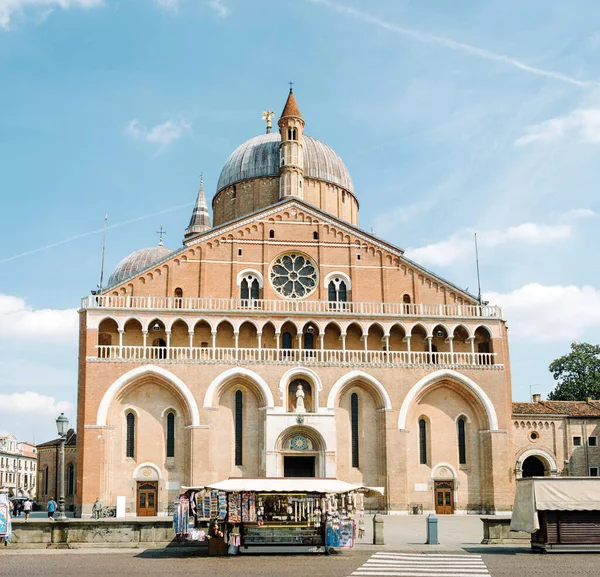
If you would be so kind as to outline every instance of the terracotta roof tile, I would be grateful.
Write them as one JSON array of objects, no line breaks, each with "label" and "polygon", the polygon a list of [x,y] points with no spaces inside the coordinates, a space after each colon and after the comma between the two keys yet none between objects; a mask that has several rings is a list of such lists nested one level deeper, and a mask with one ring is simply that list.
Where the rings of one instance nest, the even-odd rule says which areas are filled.
[{"label": "terracotta roof tile", "polygon": [[[66,444],[67,446],[76,445],[76,440],[77,436],[73,428],[68,430],[67,435]],[[60,438],[58,438],[36,445],[36,448],[44,447],[55,446],[60,444]]]},{"label": "terracotta roof tile", "polygon": [[294,116],[302,118],[302,116],[297,104],[295,97],[292,91],[290,91],[289,95],[283,110],[281,117]]},{"label": "terracotta roof tile", "polygon": [[590,400],[589,402],[585,401],[543,401],[526,403],[522,402],[512,402],[512,408],[513,415],[565,415],[573,417],[600,417],[600,400]]}]

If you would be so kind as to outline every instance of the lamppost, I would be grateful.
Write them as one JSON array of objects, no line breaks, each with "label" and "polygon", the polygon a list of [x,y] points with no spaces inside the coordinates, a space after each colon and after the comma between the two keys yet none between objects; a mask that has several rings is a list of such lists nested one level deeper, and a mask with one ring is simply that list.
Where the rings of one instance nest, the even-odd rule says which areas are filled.
[{"label": "lamppost", "polygon": [[62,412],[56,420],[57,430],[60,437],[60,446],[58,470],[58,489],[59,493],[58,498],[58,512],[55,516],[55,520],[66,520],[65,509],[65,490],[64,486],[65,482],[65,465],[64,450],[67,434],[69,427],[69,420]]}]

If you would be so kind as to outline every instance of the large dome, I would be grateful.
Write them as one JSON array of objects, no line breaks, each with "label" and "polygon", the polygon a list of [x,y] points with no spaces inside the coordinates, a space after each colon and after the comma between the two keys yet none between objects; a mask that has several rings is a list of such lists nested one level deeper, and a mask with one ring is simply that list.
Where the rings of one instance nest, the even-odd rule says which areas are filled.
[{"label": "large dome", "polygon": [[[280,160],[280,146],[281,138],[279,133],[270,133],[254,137],[239,146],[228,158],[222,170],[217,187],[217,193],[228,186],[244,180],[269,176],[274,177],[279,176]],[[348,171],[342,160],[331,147],[320,141],[304,134],[302,138],[304,153],[304,177],[325,181],[339,186],[348,191],[353,193],[352,181]]]},{"label": "large dome", "polygon": [[138,250],[132,253],[126,257],[119,263],[110,277],[108,283],[108,287],[117,284],[165,257],[174,251],[161,245],[157,246]]}]

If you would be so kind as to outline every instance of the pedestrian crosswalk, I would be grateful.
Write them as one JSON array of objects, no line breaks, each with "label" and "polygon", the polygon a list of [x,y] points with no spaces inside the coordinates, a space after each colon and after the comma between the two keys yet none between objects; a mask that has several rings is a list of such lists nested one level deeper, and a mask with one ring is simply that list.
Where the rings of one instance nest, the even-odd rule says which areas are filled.
[{"label": "pedestrian crosswalk", "polygon": [[481,556],[473,554],[431,554],[379,552],[368,559],[366,563],[353,572],[352,576],[434,577],[489,577],[490,575]]}]

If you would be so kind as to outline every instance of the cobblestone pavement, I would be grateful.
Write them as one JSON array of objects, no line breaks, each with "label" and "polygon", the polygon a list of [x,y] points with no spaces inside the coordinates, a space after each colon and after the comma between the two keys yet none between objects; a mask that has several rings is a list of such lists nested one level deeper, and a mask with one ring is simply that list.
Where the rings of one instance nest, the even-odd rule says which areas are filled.
[{"label": "cobblestone pavement", "polygon": [[600,573],[600,554],[534,554],[525,550],[497,549],[492,552],[482,548],[476,551],[463,551],[463,556],[453,559],[451,555],[408,555],[404,566],[400,563],[379,563],[382,554],[364,550],[345,551],[334,555],[260,556],[208,558],[193,551],[155,550],[138,551],[126,550],[28,551],[0,551],[0,577],[80,577],[100,575],[104,577],[153,577],[202,575],[206,574],[227,577],[298,577],[357,577],[367,575],[405,577],[459,577],[489,574],[493,577],[541,576],[548,577],[576,576],[597,577]]}]

